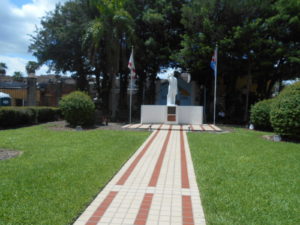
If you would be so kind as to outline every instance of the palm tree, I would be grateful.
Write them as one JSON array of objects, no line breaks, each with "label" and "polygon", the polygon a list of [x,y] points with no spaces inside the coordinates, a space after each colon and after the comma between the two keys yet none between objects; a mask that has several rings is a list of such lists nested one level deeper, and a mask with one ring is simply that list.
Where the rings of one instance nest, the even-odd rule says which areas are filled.
[{"label": "palm tree", "polygon": [[125,10],[124,6],[125,0],[91,0],[92,3],[97,9],[98,14],[95,19],[88,24],[84,38],[84,44],[89,50],[89,59],[96,69],[96,80],[100,81],[100,72],[102,72],[103,79],[102,80],[102,91],[99,90],[99,96],[103,96],[103,105],[108,106],[108,96],[110,88],[110,84],[113,84],[115,75],[120,71],[121,52],[123,52],[126,47],[129,40],[133,34],[133,20],[130,14]]},{"label": "palm tree", "polygon": [[23,80],[23,76],[22,72],[18,71],[15,71],[13,75],[13,80],[16,81],[22,81]]},{"label": "palm tree", "polygon": [[6,76],[6,71],[7,67],[5,63],[1,62],[0,63],[0,75],[4,76],[5,74]]},{"label": "palm tree", "polygon": [[35,71],[39,68],[39,64],[36,62],[32,61],[28,61],[27,65],[26,63],[26,68],[25,68],[28,75],[31,74],[35,74]]},{"label": "palm tree", "polygon": [[90,59],[95,60],[95,55],[101,52],[106,65],[105,72],[112,74],[116,74],[119,69],[119,63],[120,49],[123,44],[129,40],[133,33],[133,26],[134,22],[131,16],[124,8],[125,0],[90,0],[96,7],[99,14],[88,26],[86,31],[85,40],[90,40],[88,41],[90,52],[92,53]]}]

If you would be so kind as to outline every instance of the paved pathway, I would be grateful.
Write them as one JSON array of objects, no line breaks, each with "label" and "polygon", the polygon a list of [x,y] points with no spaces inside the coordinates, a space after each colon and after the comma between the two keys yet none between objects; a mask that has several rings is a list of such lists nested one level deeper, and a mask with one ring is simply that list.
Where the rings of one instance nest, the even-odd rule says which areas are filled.
[{"label": "paved pathway", "polygon": [[[200,125],[194,124],[187,124],[185,125],[173,125],[171,129],[174,130],[194,131],[210,131],[217,132],[222,131],[220,128],[212,124],[204,124]],[[169,125],[165,124],[161,125],[162,124],[128,124],[124,126],[123,127],[123,128],[132,129],[147,129],[156,130],[159,126],[160,128],[161,129],[169,129]]]},{"label": "paved pathway", "polygon": [[186,133],[183,129],[179,130],[172,130],[173,125],[164,125],[165,130],[161,124],[149,137],[99,194],[91,204],[77,220],[73,225],[123,225],[205,225],[205,221],[197,184],[195,176],[188,143]]}]

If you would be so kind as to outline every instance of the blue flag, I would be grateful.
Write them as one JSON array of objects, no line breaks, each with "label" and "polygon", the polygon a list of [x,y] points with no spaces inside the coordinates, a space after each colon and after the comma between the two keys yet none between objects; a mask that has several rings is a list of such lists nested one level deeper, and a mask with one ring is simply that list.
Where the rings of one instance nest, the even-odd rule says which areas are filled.
[{"label": "blue flag", "polygon": [[214,53],[211,60],[210,66],[216,73],[217,65],[217,48],[215,48]]}]

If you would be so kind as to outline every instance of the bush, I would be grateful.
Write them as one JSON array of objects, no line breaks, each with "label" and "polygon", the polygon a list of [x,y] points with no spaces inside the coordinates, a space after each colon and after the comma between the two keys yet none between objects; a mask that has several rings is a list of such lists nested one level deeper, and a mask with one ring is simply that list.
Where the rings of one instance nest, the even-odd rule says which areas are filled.
[{"label": "bush", "polygon": [[88,95],[84,93],[79,91],[75,91],[63,97],[59,104],[61,110],[64,117],[68,123],[72,126],[78,126],[76,125],[87,126],[92,125],[94,124],[94,120],[95,106],[92,100]]},{"label": "bush", "polygon": [[40,122],[46,122],[55,120],[59,118],[59,112],[60,112],[58,108],[50,107],[0,107],[0,127],[11,127],[23,125],[28,125]]},{"label": "bush", "polygon": [[289,85],[285,87],[284,88],[280,93],[279,96],[287,95],[295,93],[299,93],[300,91],[300,82],[297,82],[291,85]]},{"label": "bush", "polygon": [[60,116],[60,110],[59,108],[51,107],[38,107],[34,108],[37,110],[37,120],[39,123],[53,121],[58,120]]},{"label": "bush", "polygon": [[0,108],[0,126],[3,127],[9,127],[21,125],[31,124],[35,122],[36,114],[34,110],[26,108],[10,107],[4,107]]},{"label": "bush", "polygon": [[255,128],[265,130],[272,130],[272,127],[270,121],[270,116],[271,106],[273,102],[273,99],[267,99],[269,100],[264,100],[256,103],[256,104],[251,107],[251,111],[250,119]]},{"label": "bush", "polygon": [[270,120],[273,128],[276,133],[289,138],[295,138],[300,139],[300,81],[294,84],[286,87],[279,95],[274,102],[271,108],[270,116]]}]

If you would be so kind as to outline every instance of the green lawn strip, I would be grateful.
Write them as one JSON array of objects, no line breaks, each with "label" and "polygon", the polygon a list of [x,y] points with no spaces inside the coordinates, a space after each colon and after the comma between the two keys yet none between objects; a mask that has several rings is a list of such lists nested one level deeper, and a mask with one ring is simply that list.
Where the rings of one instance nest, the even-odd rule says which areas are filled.
[{"label": "green lawn strip", "polygon": [[28,128],[24,128],[12,130],[0,131],[0,148],[19,150],[23,151],[22,155],[16,158],[0,161],[0,225],[47,225],[64,225],[71,224],[104,186],[144,141],[150,133],[146,132],[132,132],[103,130],[83,131],[78,132],[74,131],[54,131],[42,126],[35,126]]},{"label": "green lawn strip", "polygon": [[260,137],[267,133],[246,130],[242,129],[236,129],[233,133],[214,134],[208,133],[189,133],[188,137],[197,179],[200,189],[202,202],[204,209],[207,225],[300,225],[300,144],[271,142]]}]

